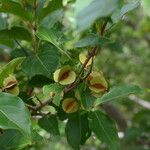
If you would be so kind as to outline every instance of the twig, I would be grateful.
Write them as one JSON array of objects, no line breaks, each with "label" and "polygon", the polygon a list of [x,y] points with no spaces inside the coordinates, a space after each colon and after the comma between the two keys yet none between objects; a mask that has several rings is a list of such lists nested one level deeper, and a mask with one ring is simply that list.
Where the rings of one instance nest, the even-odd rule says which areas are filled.
[{"label": "twig", "polygon": [[52,101],[52,99],[48,99],[50,100],[47,100],[43,102],[42,102],[39,104],[35,106],[30,105],[26,104],[27,107],[34,112],[35,112],[41,109],[45,106],[51,103]]},{"label": "twig", "polygon": [[34,116],[40,116],[44,117],[52,113],[49,112],[47,113],[39,112],[32,112],[31,115]]},{"label": "twig", "polygon": [[[90,59],[94,57],[96,53],[98,48],[96,47],[95,46],[91,52],[90,52],[88,57],[84,63],[76,79],[74,83],[64,89],[64,93],[67,93],[73,89],[76,88],[79,83],[81,83],[81,79],[80,78],[84,70]],[[92,68],[91,69],[92,71]]]},{"label": "twig", "polygon": [[[70,85],[66,88],[64,89],[64,93],[67,93],[77,87],[78,85],[79,84],[84,81],[88,76],[88,75],[91,73],[87,74],[86,78],[84,78],[84,80],[80,79],[81,76],[86,66],[90,60],[92,58],[96,55],[97,55],[98,50],[99,50],[97,46],[96,47],[95,46],[91,52],[90,51],[88,57],[84,63],[75,81],[75,82]],[[105,27],[106,29],[107,23],[109,21],[105,21],[102,27],[100,35],[103,36],[105,32]],[[92,71],[92,68],[91,69]]]},{"label": "twig", "polygon": [[150,109],[150,103],[148,101],[141,99],[134,95],[130,95],[129,98],[131,100],[145,108]]},{"label": "twig", "polygon": [[89,69],[87,73],[81,80],[82,81],[83,81],[90,75],[92,71],[94,58],[92,56],[92,62]]},{"label": "twig", "polygon": [[52,99],[48,99],[50,100],[47,100],[43,102],[41,103],[43,104],[40,104],[36,106],[35,105],[35,110],[39,110],[45,106],[51,103],[52,101]]},{"label": "twig", "polygon": [[108,21],[105,21],[102,27],[101,32],[101,36],[103,36],[105,32],[105,29],[107,25]]},{"label": "twig", "polygon": [[37,100],[40,104],[41,105],[43,105],[41,101],[38,97],[39,96],[35,96]]},{"label": "twig", "polygon": [[37,7],[38,3],[37,5],[37,0],[34,0],[34,17],[35,21],[34,24],[35,22],[34,26],[34,30],[36,33],[37,27],[37,23],[36,25],[37,19]]},{"label": "twig", "polygon": [[82,73],[84,70],[86,66],[92,57],[93,58],[95,56],[98,48],[96,47],[95,46],[91,52],[89,52],[89,56],[88,57],[84,63],[81,69],[81,71],[80,71],[78,76],[77,79],[79,79],[82,74]]},{"label": "twig", "polygon": [[33,111],[36,111],[35,106],[34,106],[27,104],[26,105],[28,108],[29,109]]},{"label": "twig", "polygon": [[[72,84],[65,88],[63,92],[64,92],[64,94],[68,93],[69,92],[75,88],[89,76],[92,70],[93,65],[93,61],[94,57],[97,53],[99,49],[97,46],[93,48],[91,52],[89,52],[88,57],[81,68],[81,69],[75,81],[75,82],[72,83]],[[40,109],[47,105],[51,104],[53,107],[57,108],[57,106],[52,103],[52,99],[50,99],[44,102],[39,101],[40,103],[40,104],[36,106],[32,106],[28,105],[26,106],[34,112],[32,113],[37,113],[38,110],[42,110]],[[81,78],[82,73],[83,73],[86,66],[90,60],[92,57],[92,63],[90,67],[89,71],[86,75],[85,77]],[[105,35],[104,34],[107,23],[108,22],[105,22],[101,30],[101,36]]]}]

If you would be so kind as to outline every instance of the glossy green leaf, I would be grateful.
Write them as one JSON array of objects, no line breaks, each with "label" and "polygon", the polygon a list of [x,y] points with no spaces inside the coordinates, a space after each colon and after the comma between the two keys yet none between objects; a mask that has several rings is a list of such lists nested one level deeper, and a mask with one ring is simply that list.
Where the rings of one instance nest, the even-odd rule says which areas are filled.
[{"label": "glossy green leaf", "polygon": [[60,133],[59,132],[58,121],[56,116],[54,115],[49,115],[51,116],[40,118],[42,119],[39,119],[38,123],[41,128],[42,128],[51,134],[55,135],[59,135]]},{"label": "glossy green leaf", "polygon": [[140,93],[141,93],[142,89],[135,85],[124,85],[116,87],[115,87],[111,89],[108,93],[104,94],[102,97],[97,99],[95,103],[95,105],[98,105],[109,101],[114,100],[121,98],[123,98],[129,95],[129,94]]},{"label": "glossy green leaf", "polygon": [[22,100],[19,98],[13,95],[6,93],[0,93],[0,128],[5,129],[3,130],[13,129],[18,130],[20,132],[19,135],[21,134],[25,140],[25,144],[31,144],[31,124],[29,112],[27,108],[25,106]]},{"label": "glossy green leaf", "polygon": [[16,130],[7,130],[2,134],[0,134],[0,148],[3,150],[19,150],[25,148],[28,144],[29,146],[29,142],[26,138],[20,131]]},{"label": "glossy green leaf", "polygon": [[92,96],[91,91],[88,89],[85,90],[81,89],[80,88],[81,97],[81,101],[82,105],[85,109],[89,109],[92,108],[96,98]]},{"label": "glossy green leaf", "polygon": [[13,50],[12,49],[11,53],[10,53],[12,58],[24,57],[32,55],[34,53],[30,50],[28,49],[24,49],[20,48],[22,49],[17,48]]},{"label": "glossy green leaf", "polygon": [[44,95],[49,96],[50,96],[50,93],[53,92],[54,94],[53,101],[54,105],[55,103],[58,107],[63,96],[63,86],[60,85],[56,83],[54,84],[46,85],[43,87],[43,91]]},{"label": "glossy green leaf", "polygon": [[28,31],[29,30],[24,29],[26,28],[20,27],[13,27],[10,29],[6,29],[0,30],[0,40],[1,38],[4,39],[11,39],[15,40],[16,39],[30,41],[32,40],[32,36],[31,35]]},{"label": "glossy green leaf", "polygon": [[5,79],[8,75],[9,77],[9,74],[13,74],[15,69],[16,69],[16,67],[20,65],[24,59],[24,57],[20,57],[15,59],[14,59],[8,63],[8,64],[1,68],[0,69],[0,88],[3,84],[4,77]]},{"label": "glossy green leaf", "polygon": [[64,14],[64,10],[63,9],[59,9],[53,12],[49,15],[48,14],[48,18],[47,16],[42,22],[41,25],[42,27],[46,27],[50,28],[55,27],[54,25],[58,22],[62,21]]},{"label": "glossy green leaf", "polygon": [[9,13],[13,14],[20,17],[25,20],[31,21],[32,19],[32,15],[26,10],[18,3],[14,2],[10,0],[2,0],[0,1],[1,3],[0,8],[0,12]]},{"label": "glossy green leaf", "polygon": [[60,36],[63,36],[56,30],[51,28],[51,29],[46,28],[42,27],[44,28],[41,27],[37,32],[36,34],[39,39],[42,40],[52,43],[62,54],[66,54],[69,58],[70,57],[67,52],[63,49],[63,44],[62,40]]},{"label": "glossy green leaf", "polygon": [[121,18],[127,13],[131,11],[140,6],[140,1],[138,0],[133,0],[135,1],[131,1],[131,2],[124,5],[121,9],[120,16]]},{"label": "glossy green leaf", "polygon": [[89,128],[87,116],[87,114],[85,114],[80,116],[78,115],[69,119],[66,125],[66,129],[65,130],[67,138],[67,140],[70,146],[75,150],[80,150],[81,146],[84,144],[91,134],[91,132]]},{"label": "glossy green leaf", "polygon": [[30,77],[32,77],[36,75],[42,75],[46,76],[50,78],[51,74],[56,70],[59,60],[60,54],[57,49],[53,46],[49,45],[46,45],[40,48],[40,52],[36,55],[33,55],[26,58],[22,64],[22,68],[25,73]]},{"label": "glossy green leaf", "polygon": [[43,7],[42,12],[41,10],[39,15],[39,17],[38,15],[39,21],[40,21],[46,17],[46,16],[55,11],[61,8],[62,8],[63,4],[62,6],[62,0],[54,0],[50,1],[48,5],[45,7]]},{"label": "glossy green leaf", "polygon": [[15,45],[13,39],[0,39],[0,45],[6,46],[7,47],[14,48]]},{"label": "glossy green leaf", "polygon": [[69,58],[70,57],[67,53],[63,48],[63,42],[61,38],[62,35],[57,31],[51,28],[51,29],[46,28],[42,27],[37,31],[36,36],[41,40],[42,40],[52,43],[62,54],[66,54]]},{"label": "glossy green leaf", "polygon": [[107,147],[111,150],[118,150],[119,148],[119,140],[116,127],[114,122],[105,114],[100,111],[96,110],[98,111],[90,112],[89,115],[89,123],[90,129],[94,132],[98,139],[105,143],[106,143]]},{"label": "glossy green leaf", "polygon": [[32,142],[39,142],[43,141],[44,143],[44,138],[37,132],[39,131],[33,130],[32,133]]},{"label": "glossy green leaf", "polygon": [[95,22],[98,18],[105,17],[109,16],[117,7],[117,4],[118,0],[94,0],[88,1],[88,3],[82,7],[80,7],[84,4],[83,3],[81,0],[77,0],[76,4],[75,5],[75,12],[77,25],[78,31],[82,31],[86,29]]},{"label": "glossy green leaf", "polygon": [[60,49],[59,45],[61,45],[61,42],[58,40],[59,38],[56,33],[58,32],[53,29],[44,28],[40,28],[37,32],[36,34],[39,39],[46,41],[51,43],[59,49]]},{"label": "glossy green leaf", "polygon": [[138,0],[134,0],[124,5],[123,6],[121,9],[117,9],[113,14],[111,18],[112,18],[113,22],[116,23],[120,20],[121,20],[124,15],[129,12],[135,9],[140,6],[140,1]]},{"label": "glossy green leaf", "polygon": [[98,35],[94,34],[91,34],[83,38],[77,42],[76,42],[74,46],[79,48],[91,46],[90,47],[98,46],[102,46],[102,45],[110,42],[108,38],[100,37]]}]

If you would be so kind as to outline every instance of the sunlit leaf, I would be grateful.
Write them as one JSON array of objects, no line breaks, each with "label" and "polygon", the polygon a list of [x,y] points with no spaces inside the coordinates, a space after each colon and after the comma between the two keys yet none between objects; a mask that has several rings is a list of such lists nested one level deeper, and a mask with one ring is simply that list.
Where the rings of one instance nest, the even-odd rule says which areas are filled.
[{"label": "sunlit leaf", "polygon": [[115,87],[111,89],[108,93],[104,94],[102,97],[97,99],[95,103],[95,105],[98,105],[109,101],[116,100],[120,98],[123,98],[129,95],[129,94],[140,93],[141,93],[142,89],[137,86],[133,85],[123,85],[121,86]]},{"label": "sunlit leaf", "polygon": [[89,115],[89,123],[90,129],[94,132],[98,139],[99,139],[103,142],[107,144],[108,148],[111,150],[118,150],[119,148],[119,140],[117,132],[117,129],[114,122],[105,114],[100,111],[96,110],[98,111],[90,112]]}]

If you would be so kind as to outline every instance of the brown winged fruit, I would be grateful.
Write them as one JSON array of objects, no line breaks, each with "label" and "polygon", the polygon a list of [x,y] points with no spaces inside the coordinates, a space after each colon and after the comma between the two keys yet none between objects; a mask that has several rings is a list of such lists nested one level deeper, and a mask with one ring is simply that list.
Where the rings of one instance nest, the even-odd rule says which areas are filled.
[{"label": "brown winged fruit", "polygon": [[[87,59],[88,55],[84,52],[83,52],[79,54],[79,59],[82,64],[84,64]],[[92,58],[90,58],[86,65],[86,67],[90,66],[92,63]]]},{"label": "brown winged fruit", "polygon": [[108,84],[105,78],[104,77],[102,72],[93,71],[89,76],[87,80],[88,80],[88,84],[89,88],[91,91],[93,95],[93,96],[97,97],[101,96],[104,92],[108,90]]},{"label": "brown winged fruit", "polygon": [[54,81],[60,83],[61,85],[65,85],[70,84],[74,82],[76,78],[76,73],[73,71],[72,71],[71,67],[67,65],[68,66],[65,66],[59,69],[54,72]]},{"label": "brown winged fruit", "polygon": [[79,108],[79,106],[77,100],[74,98],[67,98],[63,100],[62,105],[63,110],[67,113],[71,113],[76,112]]},{"label": "brown winged fruit", "polygon": [[4,79],[3,84],[3,91],[5,91],[5,92],[13,94],[17,96],[18,94],[19,96],[19,88],[18,83],[14,75],[10,75]]}]

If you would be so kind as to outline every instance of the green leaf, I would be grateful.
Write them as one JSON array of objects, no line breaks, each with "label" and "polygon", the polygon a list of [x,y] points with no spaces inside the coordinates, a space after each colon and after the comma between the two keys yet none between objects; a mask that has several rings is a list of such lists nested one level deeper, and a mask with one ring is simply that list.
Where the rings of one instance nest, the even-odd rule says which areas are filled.
[{"label": "green leaf", "polygon": [[108,93],[104,94],[102,97],[97,99],[95,103],[95,105],[98,105],[109,101],[118,99],[119,98],[123,98],[129,95],[130,94],[138,93],[142,92],[142,89],[135,85],[124,85],[116,87],[115,87],[111,89]]},{"label": "green leaf", "polygon": [[15,69],[16,69],[16,67],[20,65],[24,59],[24,57],[20,57],[15,59],[14,59],[11,61],[6,65],[0,69],[0,88],[3,84],[3,80],[8,76],[11,74],[13,74]]},{"label": "green leaf", "polygon": [[32,141],[35,142],[42,142],[40,141],[44,142],[44,138],[37,132],[39,131],[33,130],[32,133]]},{"label": "green leaf", "polygon": [[62,0],[53,0],[51,1],[50,1],[48,5],[44,8],[42,10],[39,14],[38,16],[39,20],[40,21],[46,17],[46,16],[55,11],[61,8],[62,8],[63,4],[62,6]]},{"label": "green leaf", "polygon": [[135,1],[131,1],[131,2],[124,5],[121,9],[117,9],[113,14],[111,18],[112,18],[113,22],[116,23],[120,20],[121,20],[124,15],[129,12],[135,9],[140,6],[140,1],[138,0],[133,0]]},{"label": "green leaf", "polygon": [[82,145],[84,144],[91,134],[91,132],[89,128],[87,116],[87,114],[85,114],[80,116],[78,115],[74,117],[69,119],[66,125],[66,129],[65,130],[67,138],[67,140],[70,146],[75,150],[79,150]]},{"label": "green leaf", "polygon": [[60,54],[56,48],[54,46],[50,45],[46,45],[40,48],[40,51],[37,55],[33,55],[26,58],[22,64],[22,68],[25,73],[30,77],[33,77],[35,75],[42,75],[46,76],[50,78],[51,74],[56,70],[59,60]]},{"label": "green leaf", "polygon": [[80,87],[78,89],[81,96],[81,101],[82,105],[85,109],[89,109],[92,108],[96,98],[92,96],[91,91],[89,89],[85,89],[84,91],[84,86],[86,85],[80,85]]},{"label": "green leaf", "polygon": [[59,38],[56,33],[58,31],[54,32],[56,31],[54,29],[50,29],[43,27],[44,28],[41,27],[37,32],[36,34],[39,39],[46,41],[51,43],[59,49],[60,49],[59,45],[61,45],[61,42],[58,40]]},{"label": "green leaf", "polygon": [[76,4],[75,5],[75,14],[76,18],[77,26],[79,32],[84,30],[91,26],[98,18],[105,17],[109,16],[117,7],[117,4],[118,0],[92,0],[87,2],[89,3],[85,3],[84,8],[83,6],[83,2],[81,0],[77,0]]},{"label": "green leaf", "polygon": [[4,39],[11,39],[15,40],[16,39],[30,41],[32,40],[32,36],[31,35],[28,31],[29,30],[24,29],[26,28],[20,27],[13,27],[10,29],[6,29],[0,30],[0,40],[1,38]]},{"label": "green leaf", "polygon": [[110,42],[109,39],[108,39],[104,37],[99,37],[99,36],[95,34],[91,34],[89,35],[88,35],[77,42],[75,43],[75,47],[76,47],[80,48],[89,46],[92,47],[96,46],[100,46],[106,43]]},{"label": "green leaf", "polygon": [[13,40],[11,39],[0,39],[0,45],[2,45],[12,48],[14,48],[15,45]]},{"label": "green leaf", "polygon": [[0,3],[1,3],[0,8],[0,12],[9,13],[13,14],[20,17],[25,20],[31,21],[32,20],[32,16],[31,13],[30,13],[26,10],[18,3],[8,0],[1,0]]},{"label": "green leaf", "polygon": [[43,87],[43,86],[51,83],[51,82],[50,78],[48,78],[42,75],[37,75],[32,78],[31,79],[28,84],[28,85],[30,88],[33,87]]},{"label": "green leaf", "polygon": [[19,135],[21,134],[23,137],[25,141],[24,141],[26,145],[31,144],[31,124],[29,112],[27,108],[25,106],[22,100],[19,98],[13,95],[6,93],[0,93],[0,128],[1,128],[5,130],[12,129],[18,130],[20,132]]},{"label": "green leaf", "polygon": [[57,117],[54,115],[49,115],[51,116],[40,118],[42,119],[39,119],[38,123],[40,127],[47,131],[48,132],[54,135],[60,135],[59,130]]},{"label": "green leaf", "polygon": [[121,18],[127,13],[135,9],[140,6],[140,1],[138,0],[133,0],[135,1],[131,1],[131,2],[124,5],[121,9],[120,16]]},{"label": "green leaf", "polygon": [[52,43],[62,54],[66,54],[69,58],[70,57],[67,53],[63,48],[63,43],[60,36],[61,36],[59,32],[58,34],[58,31],[51,28],[52,29],[44,28],[46,27],[42,27],[37,31],[36,36],[41,40],[42,40]]},{"label": "green leaf", "polygon": [[90,112],[89,115],[89,123],[90,129],[94,132],[98,139],[102,141],[103,142],[105,142],[110,150],[118,150],[119,144],[119,140],[116,127],[114,122],[105,114],[100,111],[96,110],[98,111]]},{"label": "green leaf", "polygon": [[2,134],[0,134],[0,148],[3,150],[18,150],[22,149],[28,145],[29,144],[26,138],[22,133],[17,130],[7,130]]},{"label": "green leaf", "polygon": [[58,22],[62,21],[63,15],[64,17],[64,13],[63,9],[59,9],[53,12],[49,15],[47,16],[49,17],[47,17],[42,21],[41,26],[50,28],[54,27],[54,25]]},{"label": "green leaf", "polygon": [[55,83],[55,84],[46,85],[43,87],[43,91],[44,95],[49,96],[50,94],[50,92],[54,92],[55,94],[53,98],[53,103],[57,105],[58,107],[63,96],[63,86],[58,85],[60,84]]},{"label": "green leaf", "polygon": [[23,49],[25,50],[21,49],[15,48],[17,49],[12,50],[10,54],[12,58],[25,57],[33,54],[33,52],[32,51],[28,49]]}]

